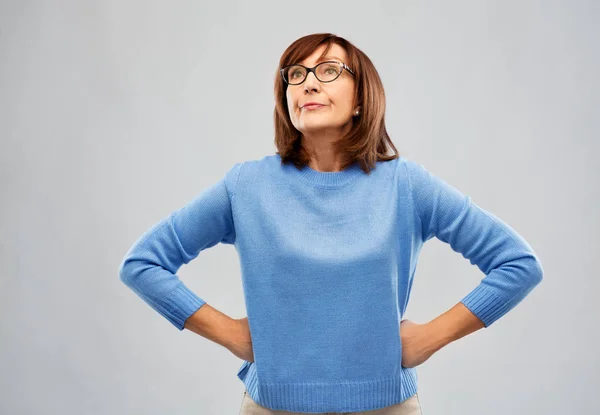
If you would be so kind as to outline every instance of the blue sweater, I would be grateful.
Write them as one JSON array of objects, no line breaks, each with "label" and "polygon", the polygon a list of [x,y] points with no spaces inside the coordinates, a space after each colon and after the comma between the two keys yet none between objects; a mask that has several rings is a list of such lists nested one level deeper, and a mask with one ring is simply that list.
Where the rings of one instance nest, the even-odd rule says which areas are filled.
[{"label": "blue sweater", "polygon": [[269,409],[302,412],[353,412],[373,410],[401,402],[417,392],[417,369],[401,367],[402,346],[398,329],[409,300],[419,254],[424,242],[435,236],[478,267],[484,275],[478,285],[460,301],[488,327],[515,306],[542,280],[543,270],[536,253],[516,231],[419,164],[402,156],[389,162],[379,162],[368,176],[356,163],[340,172],[319,172],[307,166],[300,170],[291,164],[283,165],[278,154],[234,164],[221,180],[202,190],[195,198],[148,229],[127,252],[119,269],[121,281],[181,331],[185,320],[206,303],[175,275],[179,268],[219,242],[234,245],[240,259],[242,284],[255,361],[244,361],[237,374],[253,400]]}]

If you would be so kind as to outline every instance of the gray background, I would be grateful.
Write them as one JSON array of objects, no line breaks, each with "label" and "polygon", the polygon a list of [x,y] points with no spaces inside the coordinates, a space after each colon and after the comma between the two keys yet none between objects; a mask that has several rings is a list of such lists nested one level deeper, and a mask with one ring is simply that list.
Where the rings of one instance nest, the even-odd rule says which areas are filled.
[{"label": "gray background", "polygon": [[[188,331],[179,332],[119,281],[117,269],[125,252],[142,232],[223,176],[233,163],[274,153],[272,117],[274,72],[281,53],[296,37],[328,30],[347,38],[372,58],[386,87],[388,131],[400,151],[462,191],[517,230],[537,250],[546,277],[523,302],[488,329],[481,330],[442,349],[419,367],[419,392],[424,415],[599,413],[598,254],[599,168],[599,2],[589,1],[386,1],[279,2],[39,1],[1,1],[0,14],[1,251],[0,256],[0,414],[238,414],[244,386],[235,375],[242,361],[222,347]],[[423,324],[450,308],[479,283],[482,273],[444,243],[434,238],[423,247],[407,318]],[[181,279],[214,307],[236,319],[246,315],[238,260],[234,247],[217,244],[180,270]]]}]

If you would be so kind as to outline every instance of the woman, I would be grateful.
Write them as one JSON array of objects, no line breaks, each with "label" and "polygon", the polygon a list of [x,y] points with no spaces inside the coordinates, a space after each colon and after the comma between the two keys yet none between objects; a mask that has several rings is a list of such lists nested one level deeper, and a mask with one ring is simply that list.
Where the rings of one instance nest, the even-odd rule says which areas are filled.
[{"label": "woman", "polygon": [[[385,129],[385,94],[376,69],[366,55],[347,40],[332,34],[314,34],[298,39],[288,47],[281,58],[275,82],[275,154],[233,165],[220,181],[204,190],[193,200],[152,227],[133,244],[121,264],[120,277],[133,290],[181,331],[187,328],[225,347],[244,361],[236,376],[246,385],[240,414],[330,413],[396,415],[420,414],[416,368],[444,345],[491,324],[517,305],[542,279],[543,269],[533,249],[516,231],[419,164],[398,154]],[[480,268],[486,276],[455,307],[428,323],[422,325],[401,319],[408,303],[420,248],[435,235]],[[240,258],[247,318],[232,319],[210,306],[178,280],[176,271],[206,249],[219,243],[234,244]]]}]

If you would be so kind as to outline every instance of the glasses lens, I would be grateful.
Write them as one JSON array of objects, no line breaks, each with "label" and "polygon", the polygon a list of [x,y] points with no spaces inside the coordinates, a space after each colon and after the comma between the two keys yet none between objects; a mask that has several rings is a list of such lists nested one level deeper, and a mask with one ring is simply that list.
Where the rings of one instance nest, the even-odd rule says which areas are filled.
[{"label": "glasses lens", "polygon": [[341,74],[342,68],[338,63],[330,62],[325,62],[318,65],[316,69],[317,74],[317,78],[323,82],[329,82],[337,78]]},{"label": "glasses lens", "polygon": [[306,74],[306,69],[301,66],[293,65],[284,70],[284,77],[286,81],[290,84],[298,84],[304,81]]}]

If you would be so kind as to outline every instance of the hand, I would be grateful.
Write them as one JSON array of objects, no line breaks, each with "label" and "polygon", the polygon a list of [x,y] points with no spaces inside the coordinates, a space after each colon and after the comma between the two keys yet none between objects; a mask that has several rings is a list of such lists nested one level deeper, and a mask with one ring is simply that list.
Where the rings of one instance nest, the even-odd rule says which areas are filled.
[{"label": "hand", "polygon": [[248,322],[248,318],[245,317],[240,319],[235,319],[237,326],[234,338],[228,348],[233,354],[243,360],[250,362],[254,362],[254,357],[251,337]]},{"label": "hand", "polygon": [[401,321],[400,327],[400,331],[402,350],[402,360],[401,365],[406,368],[411,368],[419,365],[424,362],[439,349],[435,344],[434,338],[427,324],[419,324],[406,319]]}]

